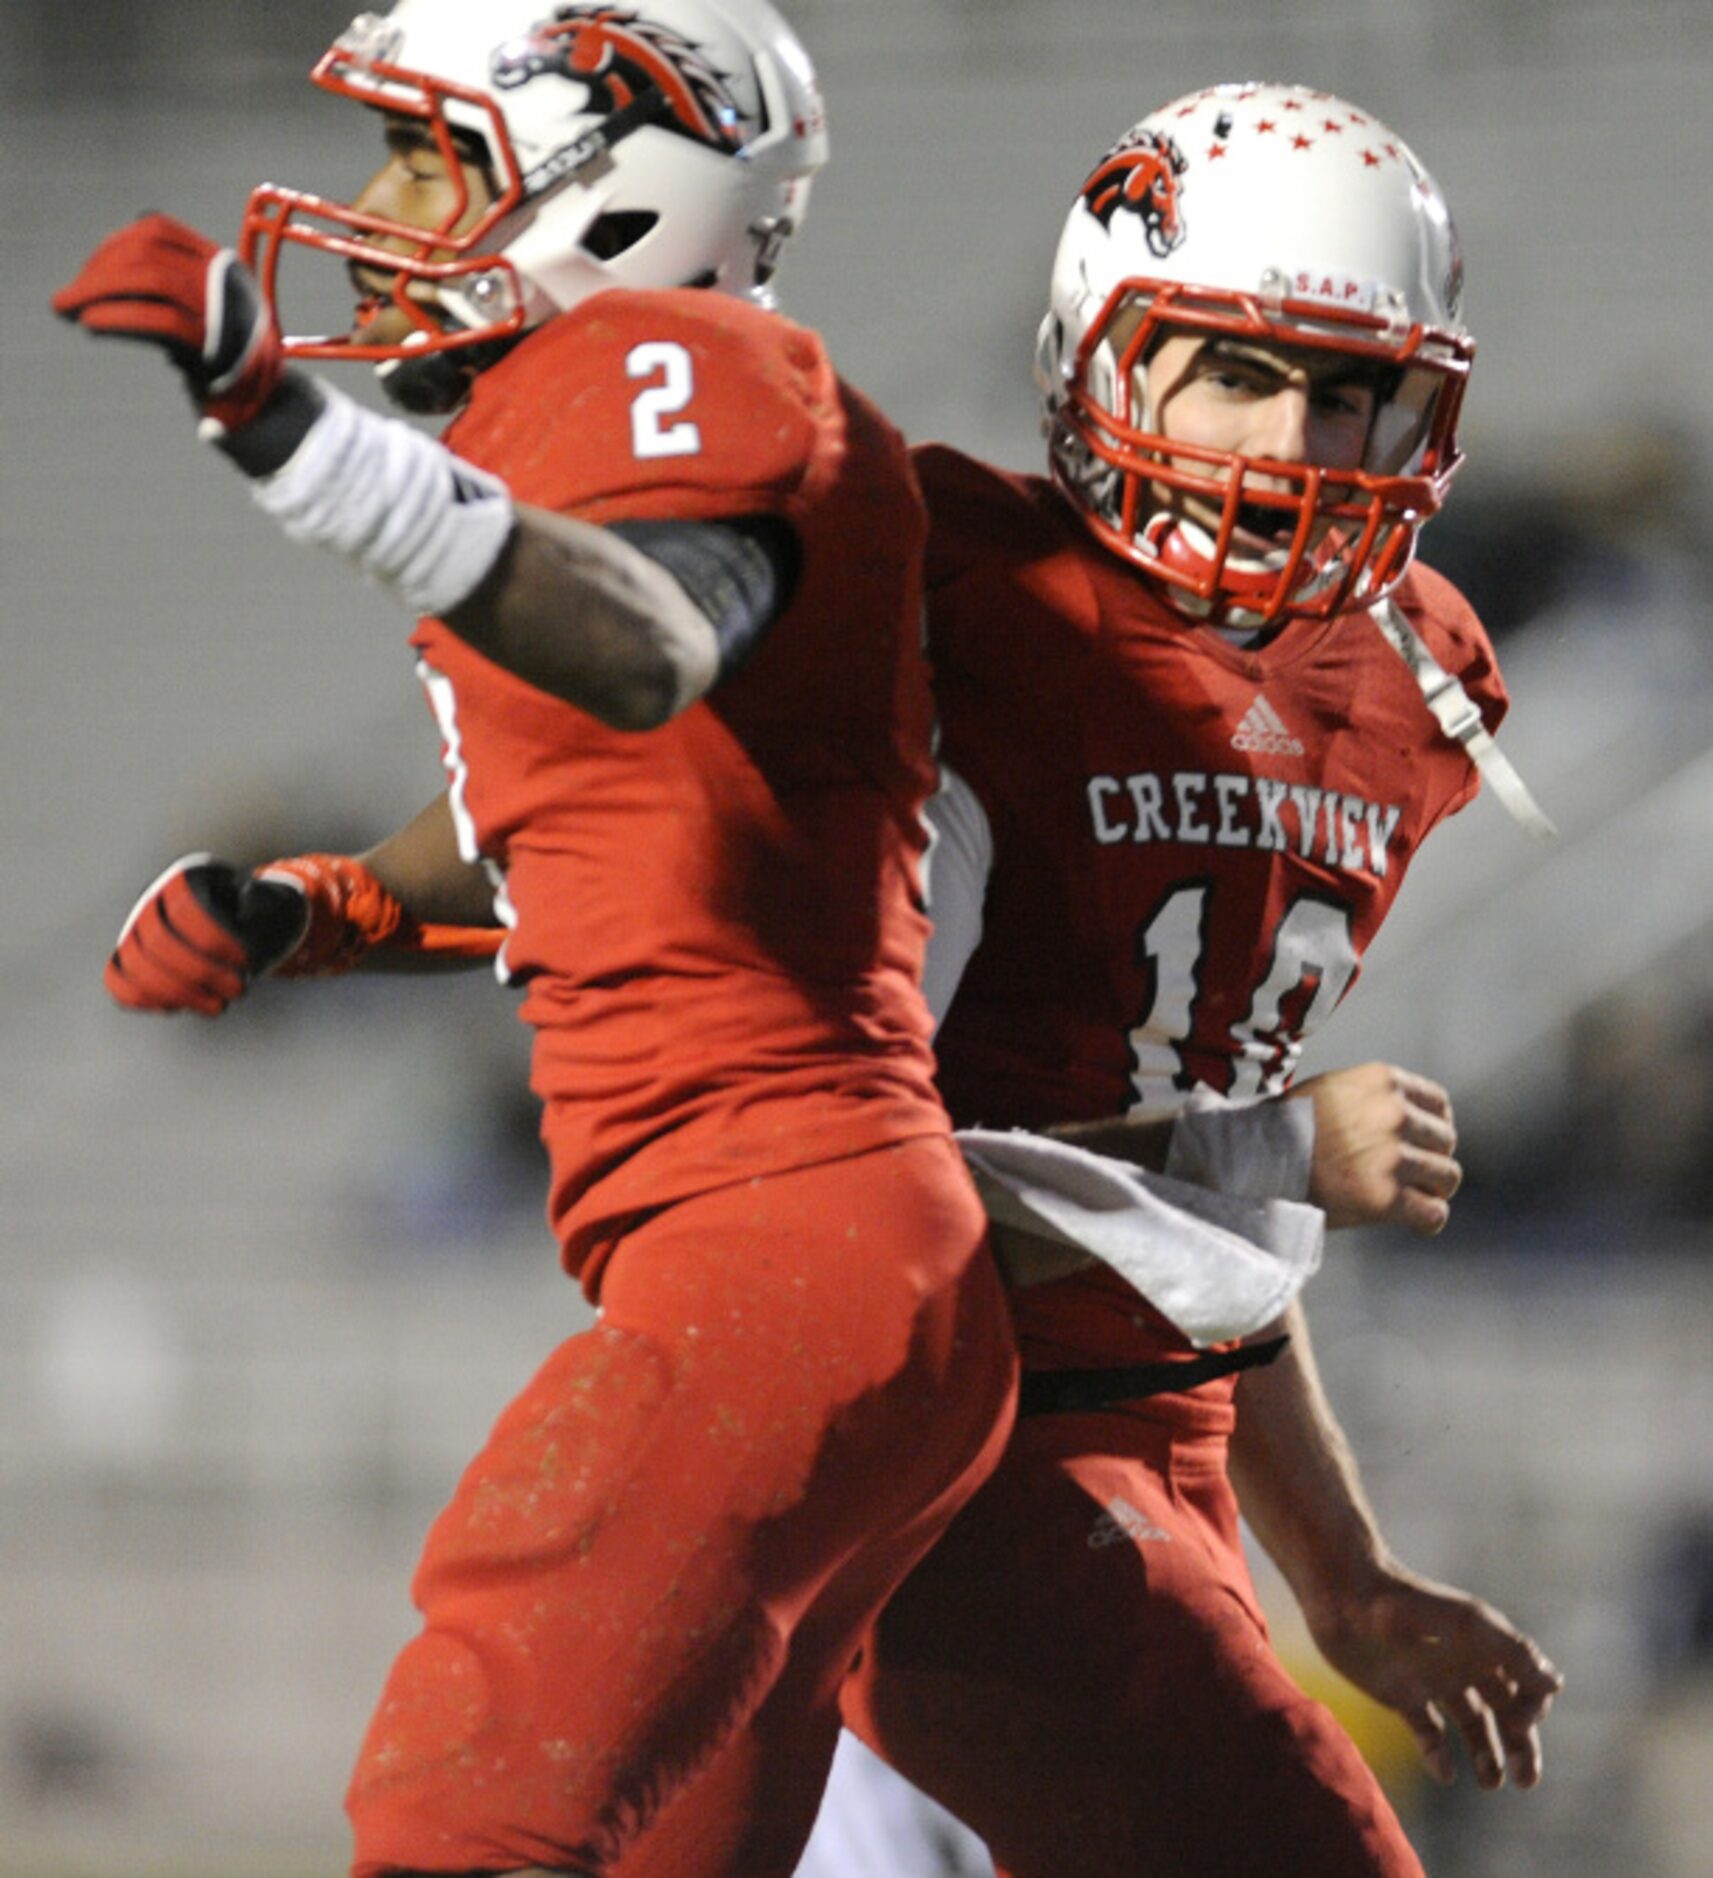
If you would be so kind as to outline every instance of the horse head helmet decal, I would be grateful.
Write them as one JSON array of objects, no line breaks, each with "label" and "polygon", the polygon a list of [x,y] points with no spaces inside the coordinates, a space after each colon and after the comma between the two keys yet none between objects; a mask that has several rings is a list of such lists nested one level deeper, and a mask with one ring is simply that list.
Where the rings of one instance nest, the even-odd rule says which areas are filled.
[{"label": "horse head helmet decal", "polygon": [[498,48],[492,57],[491,80],[498,91],[514,90],[544,75],[556,75],[588,86],[591,111],[604,115],[620,110],[649,89],[659,92],[670,108],[660,119],[666,127],[727,152],[743,148],[758,127],[746,117],[722,74],[693,42],[630,9],[597,4],[562,5],[526,36]]},{"label": "horse head helmet decal", "polygon": [[1082,200],[1103,227],[1110,228],[1114,216],[1121,210],[1136,214],[1142,221],[1150,253],[1162,259],[1182,244],[1186,232],[1181,203],[1181,179],[1187,162],[1173,138],[1162,132],[1137,126],[1102,161],[1082,187]]}]

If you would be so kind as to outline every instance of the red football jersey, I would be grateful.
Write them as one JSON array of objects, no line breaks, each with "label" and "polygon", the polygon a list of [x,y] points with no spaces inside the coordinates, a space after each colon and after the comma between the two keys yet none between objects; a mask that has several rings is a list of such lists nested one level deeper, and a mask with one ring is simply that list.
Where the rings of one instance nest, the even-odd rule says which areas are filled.
[{"label": "red football jersey", "polygon": [[[1238,1098],[1278,1092],[1291,1079],[1304,1039],[1345,994],[1421,840],[1476,792],[1476,773],[1462,749],[1440,733],[1414,677],[1365,613],[1291,625],[1253,652],[1164,605],[1131,567],[1097,543],[1046,481],[1005,475],[939,446],[916,457],[932,520],[926,579],[942,760],[965,779],[985,812],[993,844],[980,941],[937,1037],[942,1090],[959,1124],[1040,1127],[1066,1119],[1173,1109],[1197,1083]],[[1488,639],[1469,607],[1443,578],[1416,568],[1396,599],[1443,667],[1459,675],[1493,730],[1507,705]],[[1023,1294],[1048,1313],[1059,1286]]]},{"label": "red football jersey", "polygon": [[792,522],[803,551],[793,599],[746,667],[659,730],[618,732],[500,670],[431,618],[414,635],[445,742],[454,814],[466,845],[502,873],[508,975],[527,986],[523,1014],[537,1029],[532,1071],[552,1163],[551,1218],[575,1270],[629,1215],[713,1186],[943,1129],[918,981],[926,928],[917,879],[921,803],[932,782],[930,693],[920,642],[920,560],[926,520],[907,451],[893,427],[834,374],[817,337],[775,316],[712,292],[610,292],[554,319],[483,376],[445,441],[462,456],[504,477],[517,500],[594,521],[777,513]]}]

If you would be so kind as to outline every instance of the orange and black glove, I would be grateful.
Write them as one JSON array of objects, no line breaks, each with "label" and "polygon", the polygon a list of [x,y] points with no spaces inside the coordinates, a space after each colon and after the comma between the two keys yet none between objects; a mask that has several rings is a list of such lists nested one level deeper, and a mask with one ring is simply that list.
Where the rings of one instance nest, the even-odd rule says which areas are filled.
[{"label": "orange and black glove", "polygon": [[105,971],[109,995],[126,1008],[157,1012],[191,1011],[218,1016],[260,976],[329,976],[349,970],[376,948],[453,960],[491,959],[506,936],[499,928],[451,926],[417,921],[362,861],[346,855],[312,854],[283,858],[251,872],[198,853],[182,857],[148,888],[127,918]]}]

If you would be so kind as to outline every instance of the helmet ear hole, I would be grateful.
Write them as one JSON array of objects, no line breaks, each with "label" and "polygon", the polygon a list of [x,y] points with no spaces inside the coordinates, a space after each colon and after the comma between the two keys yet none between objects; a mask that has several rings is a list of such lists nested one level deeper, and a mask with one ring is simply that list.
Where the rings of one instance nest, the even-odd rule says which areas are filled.
[{"label": "helmet ear hole", "polygon": [[660,216],[653,210],[622,210],[603,213],[590,225],[581,238],[581,246],[597,260],[608,261],[622,255],[644,238],[659,222]]}]

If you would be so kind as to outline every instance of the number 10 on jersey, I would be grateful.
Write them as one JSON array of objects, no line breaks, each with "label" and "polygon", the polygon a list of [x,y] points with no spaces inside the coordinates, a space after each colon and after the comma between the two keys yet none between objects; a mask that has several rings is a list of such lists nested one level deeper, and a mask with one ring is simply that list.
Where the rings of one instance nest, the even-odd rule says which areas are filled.
[{"label": "number 10 on jersey", "polygon": [[1330,1014],[1352,982],[1358,966],[1348,905],[1307,894],[1294,899],[1272,931],[1270,952],[1255,948],[1253,970],[1258,973],[1243,1017],[1222,1033],[1209,1009],[1202,987],[1213,923],[1215,887],[1205,882],[1179,887],[1167,895],[1137,931],[1135,961],[1148,970],[1150,995],[1147,1009],[1129,1034],[1135,1108],[1149,1110],[1175,1106],[1183,1092],[1199,1083],[1239,1101],[1277,1094],[1287,1085],[1300,1057],[1303,1037]]}]

